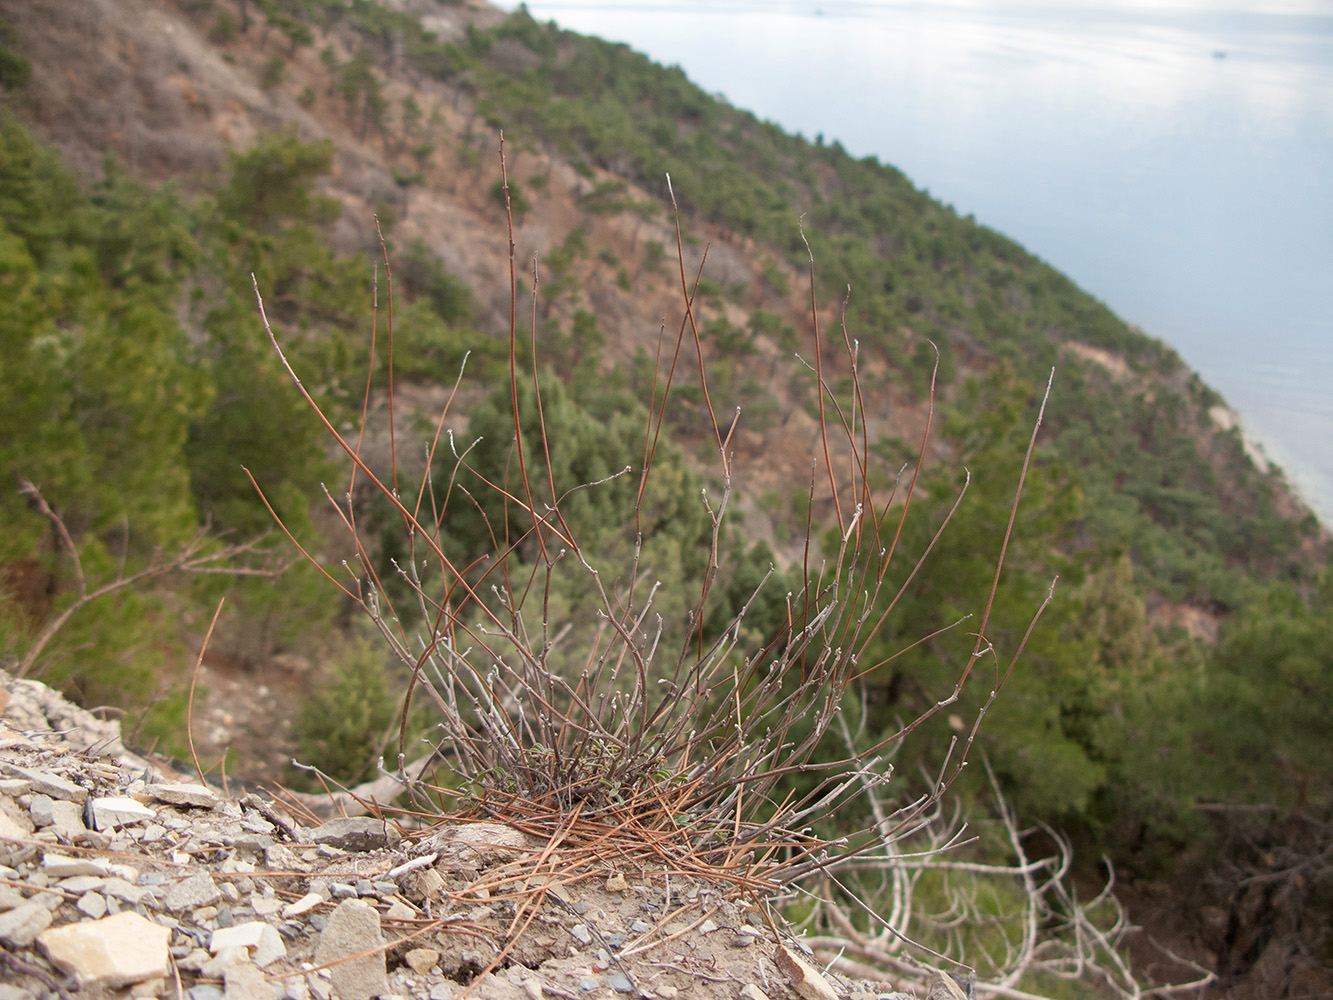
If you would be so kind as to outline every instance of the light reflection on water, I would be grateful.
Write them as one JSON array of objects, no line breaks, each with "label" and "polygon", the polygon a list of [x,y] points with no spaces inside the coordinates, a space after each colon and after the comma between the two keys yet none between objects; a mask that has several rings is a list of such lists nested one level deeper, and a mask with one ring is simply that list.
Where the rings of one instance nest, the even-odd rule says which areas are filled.
[{"label": "light reflection on water", "polygon": [[1239,410],[1248,430],[1289,474],[1328,523],[1333,524],[1333,90],[1333,1],[1244,4],[1213,0],[1174,3],[987,0],[949,4],[809,0],[633,2],[529,0],[533,16],[631,45],[660,62],[679,64],[700,86],[791,130],[840,140],[852,155],[876,154],[945,202],[1016,239],[1149,333],[1168,342]]}]

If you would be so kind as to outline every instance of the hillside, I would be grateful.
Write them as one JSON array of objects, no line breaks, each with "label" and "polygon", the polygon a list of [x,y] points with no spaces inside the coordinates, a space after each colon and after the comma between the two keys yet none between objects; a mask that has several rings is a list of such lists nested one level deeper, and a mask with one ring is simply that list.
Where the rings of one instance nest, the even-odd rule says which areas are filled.
[{"label": "hillside", "polygon": [[[707,98],[676,72],[659,70],[627,49],[579,39],[484,6],[425,3],[416,8],[293,6],[331,29],[293,37],[256,11],[253,33],[238,33],[239,14],[209,5],[23,5],[16,23],[34,67],[22,114],[73,168],[91,180],[108,152],[145,182],[173,179],[189,190],[205,190],[230,149],[293,126],[304,139],[331,138],[337,153],[323,187],[343,208],[328,236],[340,253],[377,250],[370,217],[378,211],[400,249],[419,242],[472,291],[476,326],[501,335],[509,321],[505,236],[491,190],[498,177],[498,127],[507,128],[510,175],[534,210],[519,216],[516,255],[526,272],[535,255],[545,272],[541,322],[569,328],[580,308],[595,314],[607,364],[625,364],[655,344],[660,321],[676,308],[676,270],[658,263],[675,243],[664,180],[671,173],[691,246],[688,272],[708,246],[705,298],[718,340],[758,353],[760,377],[730,380],[727,400],[753,414],[741,425],[740,453],[767,457],[763,468],[741,461],[759,493],[799,471],[773,466],[776,441],[800,433],[796,389],[777,377],[807,317],[801,220],[816,256],[825,328],[835,328],[849,286],[848,328],[863,349],[876,411],[894,415],[875,431],[913,440],[933,341],[941,350],[946,385],[1009,358],[1031,373],[1059,364],[1051,441],[1083,473],[1090,530],[1100,544],[1134,547],[1139,566],[1149,567],[1162,530],[1184,538],[1189,553],[1149,574],[1166,598],[1207,610],[1217,588],[1208,556],[1267,576],[1310,553],[1317,529],[1280,479],[1257,470],[1223,404],[1165,346],[1136,332],[1013,243],[932,201],[890,168],[811,145]],[[1143,523],[1127,533],[1107,530],[1128,503]],[[1141,468],[1144,453],[1178,455],[1178,466]]]},{"label": "hillside", "polygon": [[[935,631],[984,604],[1015,478],[1048,371],[1057,371],[989,640],[1012,651],[1055,574],[1060,588],[979,741],[1021,814],[1066,828],[1090,860],[1105,850],[1147,886],[1169,876],[1203,888],[1181,907],[1235,914],[1183,933],[1183,947],[1241,980],[1259,965],[1268,943],[1314,934],[1271,898],[1257,911],[1238,888],[1254,845],[1287,838],[1283,823],[1327,813],[1330,747],[1318,734],[1331,695],[1328,538],[1276,471],[1255,460],[1225,403],[1166,346],[1135,330],[1013,242],[933,201],[889,166],[784,134],[632,52],[473,2],[330,0],[0,0],[8,114],[1,170],[8,291],[3,419],[5,475],[33,480],[70,529],[93,581],[151,564],[201,526],[242,543],[272,525],[239,466],[244,461],[282,516],[333,559],[350,555],[319,496],[334,457],[264,341],[248,276],[253,272],[289,354],[345,433],[357,423],[371,327],[388,319],[382,263],[372,316],[378,221],[388,242],[395,304],[396,446],[387,432],[387,382],[375,376],[369,457],[421,474],[419,417],[439,412],[466,352],[473,352],[448,429],[501,441],[511,314],[550,370],[549,426],[565,429],[578,484],[634,463],[660,342],[684,328],[674,197],[710,389],[682,384],[665,413],[673,444],[659,465],[685,493],[717,485],[715,435],[732,435],[731,569],[720,577],[711,629],[738,610],[771,561],[780,576],[770,591],[797,590],[814,552],[830,555],[838,512],[855,498],[832,493],[810,464],[821,438],[808,269],[812,255],[823,364],[841,372],[854,342],[857,377],[830,381],[825,399],[861,414],[879,489],[917,455],[938,351],[937,412],[903,552],[923,554],[969,469],[972,491],[871,648],[857,699],[867,737],[941,698],[972,640]],[[203,671],[196,739],[208,757],[239,749],[241,773],[272,778],[295,746],[349,778],[380,749],[401,681],[313,573],[161,587],[83,611],[31,662],[32,640],[80,591],[50,518],[17,494],[0,505],[15,529],[0,552],[7,582],[2,654],[88,703],[118,703],[180,755],[189,669],[218,597],[229,595]],[[693,582],[708,535],[683,501],[660,516],[653,570]],[[625,499],[609,488],[570,513],[608,553],[626,542],[611,531]],[[933,768],[954,727],[939,719],[930,749],[904,751],[900,773]],[[449,556],[473,560],[487,532],[463,509]],[[517,307],[512,309],[500,131],[514,222]],[[384,560],[395,554],[384,511],[365,500]],[[504,475],[506,454],[477,448],[476,474]],[[756,635],[784,616],[776,598],[753,609]],[[959,784],[967,802],[988,802],[985,782]],[[337,735],[318,725],[344,713],[350,721]],[[961,705],[975,711],[986,692],[968,689]],[[491,526],[511,515],[476,505]]]}]

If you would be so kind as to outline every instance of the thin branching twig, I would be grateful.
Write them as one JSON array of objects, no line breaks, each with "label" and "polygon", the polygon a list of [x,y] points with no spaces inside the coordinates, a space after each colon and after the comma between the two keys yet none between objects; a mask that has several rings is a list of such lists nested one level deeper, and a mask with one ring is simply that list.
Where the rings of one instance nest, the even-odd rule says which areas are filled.
[{"label": "thin branching twig", "polygon": [[205,526],[195,533],[172,554],[156,552],[143,568],[127,574],[123,561],[114,578],[98,586],[91,585],[83,565],[79,548],[60,514],[51,507],[39,488],[27,479],[21,479],[20,490],[48,520],[73,564],[77,597],[48,621],[17,661],[12,671],[15,677],[23,678],[29,675],[49,644],[76,613],[98,599],[156,578],[175,573],[241,576],[271,578],[281,575],[294,560],[274,561],[272,552],[263,548],[264,538],[220,547]]},{"label": "thin branching twig", "polygon": [[[929,417],[899,506],[896,476],[889,497],[877,495],[857,342],[842,321],[842,345],[823,342],[810,253],[810,328],[818,419],[800,576],[786,598],[787,617],[772,634],[756,638],[746,629],[755,594],[719,630],[707,627],[724,558],[733,484],[732,423],[724,435],[708,385],[708,351],[694,300],[704,268],[687,275],[679,220],[676,227],[681,311],[674,351],[662,325],[644,428],[641,466],[573,486],[557,481],[536,331],[539,272],[534,261],[530,337],[520,340],[514,234],[503,141],[499,164],[506,205],[510,306],[507,395],[513,411],[506,469],[486,476],[449,437],[450,474],[431,473],[444,416],[440,415],[416,498],[400,498],[397,460],[388,476],[372,470],[361,451],[372,381],[368,375],[356,447],[344,441],[287,359],[255,289],[265,329],[291,379],[352,463],[352,478],[388,502],[403,523],[405,555],[395,563],[398,587],[390,594],[359,522],[351,489],[334,505],[354,544],[345,572],[301,551],[367,615],[409,676],[399,719],[399,761],[406,759],[407,715],[414,695],[426,698],[438,720],[433,741],[454,772],[448,787],[419,782],[415,821],[437,820],[420,803],[451,800],[457,817],[495,817],[560,848],[560,880],[592,877],[609,858],[648,870],[702,877],[753,898],[765,898],[811,875],[828,880],[847,866],[889,866],[896,920],[905,923],[922,864],[893,846],[937,822],[941,798],[964,765],[980,720],[1009,677],[997,660],[993,687],[967,739],[954,747],[928,793],[890,810],[882,795],[894,750],[929,718],[956,701],[978,658],[997,655],[986,633],[1042,416],[1024,458],[972,654],[958,669],[952,691],[881,739],[828,756],[827,739],[861,678],[905,650],[873,664],[861,660],[922,568],[962,500],[962,492],[916,562],[900,567],[899,547],[928,451]],[[652,474],[664,438],[668,400],[687,366],[680,363],[687,335],[693,344],[698,394],[711,424],[717,471],[701,495],[704,557],[683,629],[670,629],[656,609],[664,588],[645,565],[643,511],[657,483]],[[584,543],[567,513],[575,491],[600,489],[626,473],[638,480],[624,564],[610,564]],[[465,566],[448,556],[451,510],[467,505],[492,549]],[[863,796],[872,803],[865,827],[838,838],[816,834],[814,825]],[[571,587],[582,591],[594,607],[591,620],[553,621],[552,598]],[[833,360],[841,349],[852,386],[849,405],[831,387]],[[951,850],[960,840],[951,835],[930,850]],[[898,946],[874,941],[864,946],[892,954]],[[830,513],[827,541],[815,507]],[[1024,862],[1020,871],[1035,879],[1040,867]],[[544,884],[529,870],[525,885]],[[935,381],[927,403],[934,416]]]}]

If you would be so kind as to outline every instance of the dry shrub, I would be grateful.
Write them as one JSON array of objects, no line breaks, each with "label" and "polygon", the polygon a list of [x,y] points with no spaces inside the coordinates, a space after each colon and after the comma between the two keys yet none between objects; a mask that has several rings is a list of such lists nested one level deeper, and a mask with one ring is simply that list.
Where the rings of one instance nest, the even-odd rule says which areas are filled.
[{"label": "dry shrub", "polygon": [[[422,697],[438,716],[436,747],[457,776],[448,786],[412,782],[420,816],[484,814],[561,843],[561,881],[582,877],[606,863],[703,875],[761,899],[803,876],[827,871],[910,833],[923,822],[962,768],[986,710],[1003,687],[1022,646],[1003,661],[985,634],[1031,452],[1018,471],[1013,511],[997,556],[990,598],[974,624],[976,642],[953,687],[931,708],[868,748],[829,754],[827,736],[853,683],[882,664],[861,661],[861,654],[931,553],[910,566],[894,560],[902,525],[910,513],[928,438],[923,435],[915,464],[899,472],[887,497],[876,492],[854,339],[841,329],[843,372],[827,372],[810,260],[810,334],[820,431],[807,498],[832,508],[832,524],[808,522],[798,587],[785,596],[786,621],[756,642],[743,607],[725,628],[709,633],[703,626],[720,568],[732,477],[727,425],[712,409],[706,358],[693,305],[706,261],[690,276],[677,232],[682,314],[674,338],[662,337],[643,436],[643,465],[611,474],[637,481],[630,551],[621,565],[601,565],[565,517],[573,490],[558,489],[545,422],[539,344],[520,340],[511,213],[509,383],[514,416],[509,478],[481,483],[503,502],[504,524],[486,518],[478,496],[463,496],[483,517],[493,546],[489,556],[463,566],[450,558],[444,510],[464,493],[469,451],[444,432],[454,394],[438,417],[425,473],[409,492],[399,489],[397,447],[388,468],[371,468],[361,455],[371,378],[358,434],[344,440],[303,386],[264,316],[265,327],[288,372],[351,461],[350,486],[335,504],[357,556],[344,574],[307,555],[345,596],[363,610],[410,675],[401,713]],[[684,629],[674,630],[653,612],[673,583],[649,584],[639,514],[653,497],[655,458],[669,435],[665,415],[670,396],[688,376],[710,414],[716,455],[715,486],[700,497],[712,532],[701,585],[682,599],[690,609]],[[984,659],[993,678],[989,698],[953,747],[930,792],[846,836],[819,836],[811,828],[859,796],[880,789],[891,777],[885,756],[928,718],[956,701],[970,673]],[[390,505],[402,531],[397,581],[380,578],[374,541],[351,500],[358,488],[368,488]],[[595,614],[584,622],[557,621],[551,605],[571,585],[594,596]],[[435,481],[429,470],[446,448],[455,462],[448,482]],[[525,426],[520,396],[536,396],[536,427]],[[845,375],[851,384],[850,405],[840,404],[830,385]],[[387,377],[391,429],[394,387],[391,367]],[[501,147],[502,192],[509,192]],[[400,739],[400,768],[410,750]]]}]

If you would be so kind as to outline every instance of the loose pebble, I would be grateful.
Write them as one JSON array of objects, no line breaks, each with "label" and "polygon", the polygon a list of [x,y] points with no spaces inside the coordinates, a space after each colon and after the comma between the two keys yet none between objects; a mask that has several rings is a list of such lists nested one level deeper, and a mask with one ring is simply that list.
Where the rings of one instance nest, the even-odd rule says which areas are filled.
[{"label": "loose pebble", "polygon": [[438,961],[441,955],[437,950],[428,948],[416,948],[407,952],[404,958],[409,967],[419,974],[426,974]]},{"label": "loose pebble", "polygon": [[304,914],[321,904],[324,900],[318,893],[310,892],[296,901],[284,907],[281,912],[283,917],[290,918]]},{"label": "loose pebble", "polygon": [[80,897],[76,905],[77,909],[85,915],[95,920],[107,915],[107,901],[105,897],[95,892],[88,892]]}]

